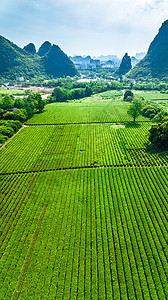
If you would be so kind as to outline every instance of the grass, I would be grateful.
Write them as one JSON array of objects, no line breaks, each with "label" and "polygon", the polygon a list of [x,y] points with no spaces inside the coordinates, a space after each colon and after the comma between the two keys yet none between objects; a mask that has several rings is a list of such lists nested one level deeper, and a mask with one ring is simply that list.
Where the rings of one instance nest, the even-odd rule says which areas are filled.
[{"label": "grass", "polygon": [[4,95],[2,96],[7,95],[11,95],[9,96],[14,95],[24,95],[25,93],[26,92],[21,89],[9,89],[5,87],[0,87],[0,95]]},{"label": "grass", "polygon": [[161,100],[161,99],[164,100],[168,100],[168,94],[164,94],[159,92],[160,91],[147,91],[149,92],[145,91],[133,91],[133,94],[143,98],[146,100],[158,100],[156,99]]}]

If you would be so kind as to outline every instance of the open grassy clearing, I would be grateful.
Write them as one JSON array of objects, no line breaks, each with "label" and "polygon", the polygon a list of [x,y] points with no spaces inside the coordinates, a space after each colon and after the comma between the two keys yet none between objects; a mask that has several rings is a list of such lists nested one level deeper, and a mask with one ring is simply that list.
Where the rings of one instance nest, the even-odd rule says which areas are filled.
[{"label": "open grassy clearing", "polygon": [[134,94],[140,97],[144,98],[144,100],[168,100],[168,94],[161,93],[158,91],[138,91],[133,90],[133,94]]},{"label": "open grassy clearing", "polygon": [[25,93],[26,92],[22,89],[9,89],[5,87],[0,87],[0,95],[24,95]]},{"label": "open grassy clearing", "polygon": [[[30,124],[58,124],[75,123],[110,122],[125,122],[132,121],[132,119],[127,113],[128,107],[129,109],[130,104],[122,101],[123,96],[117,96],[117,97],[104,100],[101,95],[109,95],[109,91],[105,93],[91,96],[91,97],[79,100],[61,103],[56,103],[48,104],[45,108],[43,113],[35,115],[25,123]],[[137,121],[147,121],[148,119],[142,116],[137,117]]]},{"label": "open grassy clearing", "polygon": [[100,166],[165,166],[168,162],[168,152],[160,153],[153,153],[146,150],[146,146],[148,131],[150,127],[150,123],[141,123],[134,127],[130,126],[121,127],[117,125],[105,124],[75,125],[43,126],[34,126],[26,127],[7,144],[5,148],[0,150],[0,173],[53,170],[63,168],[72,168]]},{"label": "open grassy clearing", "polygon": [[168,295],[167,277],[168,275],[166,255],[167,223],[166,219],[167,209],[168,188],[163,186],[168,179],[168,174],[166,168],[140,168],[107,168],[59,171],[19,175],[1,176],[1,239],[0,298],[5,299],[127,299],[166,299]]}]

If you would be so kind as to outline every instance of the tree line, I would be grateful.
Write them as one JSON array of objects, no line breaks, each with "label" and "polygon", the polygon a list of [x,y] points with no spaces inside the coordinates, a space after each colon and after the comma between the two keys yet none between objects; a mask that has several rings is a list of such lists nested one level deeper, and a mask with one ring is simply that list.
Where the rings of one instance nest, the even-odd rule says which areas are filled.
[{"label": "tree line", "polygon": [[127,113],[133,117],[133,122],[134,124],[136,119],[140,114],[143,116],[149,118],[154,123],[149,131],[149,142],[151,143],[151,147],[155,148],[156,149],[168,150],[168,113],[157,103],[146,101],[142,98],[141,99],[134,96],[132,91],[128,90],[127,89],[124,94],[123,100],[131,103]]},{"label": "tree line", "polygon": [[22,98],[16,97],[18,98],[14,98],[13,96],[6,95],[0,99],[0,143],[4,142],[15,133],[17,132],[22,125],[23,122],[30,118],[36,113],[41,113],[46,103],[46,101],[42,99],[41,94],[37,93],[30,93],[29,95]]}]

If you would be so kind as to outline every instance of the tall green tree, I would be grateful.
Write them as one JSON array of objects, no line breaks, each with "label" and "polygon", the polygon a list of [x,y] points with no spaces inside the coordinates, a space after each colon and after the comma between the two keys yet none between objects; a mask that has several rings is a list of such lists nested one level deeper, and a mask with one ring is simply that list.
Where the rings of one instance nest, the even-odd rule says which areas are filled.
[{"label": "tall green tree", "polygon": [[134,99],[131,103],[131,104],[127,112],[132,118],[133,116],[133,122],[135,123],[136,118],[141,114],[142,107],[142,103],[141,100],[137,99]]},{"label": "tall green tree", "polygon": [[1,108],[6,109],[13,108],[14,106],[14,102],[13,98],[8,95],[5,95],[0,101],[0,106]]},{"label": "tall green tree", "polygon": [[129,102],[131,102],[133,100],[133,96],[134,96],[132,91],[130,90],[126,90],[124,94],[124,96],[123,100]]},{"label": "tall green tree", "polygon": [[65,93],[61,88],[58,87],[54,88],[54,89],[51,96],[53,100],[53,102],[62,102],[66,100],[67,100]]},{"label": "tall green tree", "polygon": [[152,125],[151,129],[149,130],[150,134],[149,137],[149,141],[150,141],[152,145],[157,146],[155,147],[167,150],[168,148],[168,118],[166,115],[161,122],[157,123]]},{"label": "tall green tree", "polygon": [[33,112],[42,112],[42,111],[44,107],[46,102],[45,101],[44,99],[43,101],[41,94],[39,93],[33,93],[29,94],[29,95],[27,99],[27,101],[32,109],[35,111]]}]

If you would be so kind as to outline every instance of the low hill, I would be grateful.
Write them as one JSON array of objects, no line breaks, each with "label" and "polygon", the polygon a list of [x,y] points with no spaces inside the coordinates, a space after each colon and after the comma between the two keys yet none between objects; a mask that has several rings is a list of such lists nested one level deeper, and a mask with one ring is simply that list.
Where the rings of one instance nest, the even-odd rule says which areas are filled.
[{"label": "low hill", "polygon": [[168,20],[166,20],[162,25],[158,33],[153,40],[150,45],[147,53],[145,57],[128,73],[129,77],[131,77],[137,79],[140,77],[145,77],[158,78],[160,79],[164,77],[168,77],[168,54],[167,56],[168,50]]},{"label": "low hill", "polygon": [[48,42],[46,42],[39,48],[39,52],[36,53],[36,50],[34,44],[30,43],[22,49],[4,37],[0,36],[0,77],[2,78],[14,80],[18,77],[22,76],[26,79],[29,79],[43,76],[44,78],[48,78],[65,76],[69,75],[70,76],[78,75],[78,72],[73,63],[63,51],[59,47]]}]

